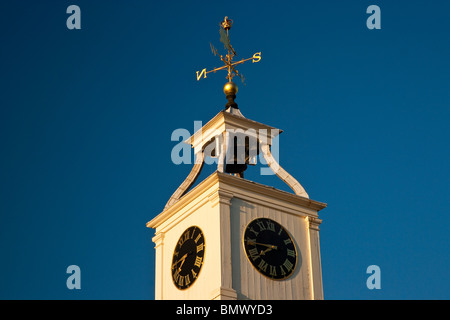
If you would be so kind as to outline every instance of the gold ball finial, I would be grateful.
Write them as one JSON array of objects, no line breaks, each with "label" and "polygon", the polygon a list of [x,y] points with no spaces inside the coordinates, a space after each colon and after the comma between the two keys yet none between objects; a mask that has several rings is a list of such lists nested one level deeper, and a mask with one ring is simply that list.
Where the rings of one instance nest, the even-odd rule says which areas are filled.
[{"label": "gold ball finial", "polygon": [[236,94],[238,91],[238,86],[233,82],[227,82],[224,87],[223,90],[226,96],[231,95],[236,95]]},{"label": "gold ball finial", "polygon": [[226,83],[223,89],[224,92],[228,101],[226,105],[225,106],[225,110],[226,110],[231,107],[237,109],[238,109],[238,106],[234,100],[236,97],[236,93],[238,92],[238,88],[236,84],[230,81]]}]

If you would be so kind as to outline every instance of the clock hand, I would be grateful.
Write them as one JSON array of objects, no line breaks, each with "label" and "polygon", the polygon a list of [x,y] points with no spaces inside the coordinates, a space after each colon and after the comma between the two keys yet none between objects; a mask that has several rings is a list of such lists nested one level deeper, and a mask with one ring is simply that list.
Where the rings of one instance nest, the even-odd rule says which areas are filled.
[{"label": "clock hand", "polygon": [[[260,255],[265,255],[265,253],[272,250],[272,249],[276,249],[276,247],[277,246],[274,246],[270,247],[265,250],[261,250]],[[271,248],[274,247],[275,247],[275,248]]]},{"label": "clock hand", "polygon": [[176,262],[172,265],[172,269],[174,269],[179,262],[181,261],[185,262],[184,261],[188,255],[188,253],[187,253]]},{"label": "clock hand", "polygon": [[277,246],[273,245],[266,244],[253,241],[249,240],[247,240],[247,243],[250,244],[259,245],[267,247],[270,249],[277,249]]},{"label": "clock hand", "polygon": [[185,259],[183,259],[181,264],[180,265],[178,269],[178,272],[180,272],[183,265],[185,261]]},{"label": "clock hand", "polygon": [[179,260],[172,265],[172,269],[174,269],[178,263],[182,261],[182,262],[178,269],[180,270],[182,266],[184,263],[185,259],[193,253],[196,251],[192,250],[191,251],[182,256]]}]

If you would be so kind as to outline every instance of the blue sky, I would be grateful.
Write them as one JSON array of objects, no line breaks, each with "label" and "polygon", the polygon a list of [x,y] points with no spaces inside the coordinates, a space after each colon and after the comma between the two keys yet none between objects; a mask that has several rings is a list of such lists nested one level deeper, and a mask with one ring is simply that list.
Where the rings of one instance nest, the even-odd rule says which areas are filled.
[{"label": "blue sky", "polygon": [[[358,0],[326,1],[87,1],[2,1],[0,5],[0,220],[0,299],[154,299],[154,266],[153,231],[144,224],[160,213],[169,197],[190,171],[191,165],[173,165],[170,156],[175,143],[170,138],[174,129],[183,128],[193,131],[195,120],[205,123],[224,108],[226,101],[222,91],[226,73],[218,73],[196,82],[195,71],[220,65],[211,53],[209,42],[221,49],[217,24],[227,15],[234,20],[230,41],[241,59],[262,51],[262,62],[240,66],[247,86],[240,84],[236,101],[246,117],[284,130],[280,138],[280,164],[302,183],[312,199],[329,203],[321,213],[321,249],[325,299],[449,299],[449,200],[450,40],[450,2]],[[66,8],[73,3],[81,8],[81,30],[66,29]],[[81,290],[66,289],[66,267],[77,264],[81,269]],[[368,30],[366,7],[374,4],[381,8],[381,30]],[[366,268],[375,264],[381,268],[381,290],[368,290]],[[263,177],[249,170],[248,179],[288,190],[275,176]]]}]

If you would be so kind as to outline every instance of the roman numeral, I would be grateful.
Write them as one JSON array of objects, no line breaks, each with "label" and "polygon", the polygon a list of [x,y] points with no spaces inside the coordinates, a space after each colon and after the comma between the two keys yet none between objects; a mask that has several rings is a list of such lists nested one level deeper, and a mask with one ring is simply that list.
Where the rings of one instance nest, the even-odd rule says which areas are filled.
[{"label": "roman numeral", "polygon": [[196,280],[197,274],[197,273],[192,269],[191,272],[194,280],[195,278]]},{"label": "roman numeral", "polygon": [[295,251],[290,249],[287,249],[287,255],[293,257],[295,257]]},{"label": "roman numeral", "polygon": [[178,282],[178,278],[180,277],[178,269],[177,269],[173,276],[174,282]]},{"label": "roman numeral", "polygon": [[187,230],[184,234],[184,241],[183,242],[189,239],[189,230]]},{"label": "roman numeral", "polygon": [[284,270],[282,265],[280,265],[281,275],[284,276],[286,275],[286,272]]},{"label": "roman numeral", "polygon": [[201,234],[198,234],[194,241],[197,243],[200,239],[201,238]]},{"label": "roman numeral", "polygon": [[261,259],[260,263],[259,263],[258,267],[261,271],[266,272],[268,265],[265,261]]},{"label": "roman numeral", "polygon": [[252,260],[255,260],[260,257],[258,253],[258,251],[256,247],[252,249],[251,249],[248,251]]},{"label": "roman numeral", "polygon": [[267,229],[271,231],[275,232],[275,227],[274,223],[273,223],[269,221],[267,221]]},{"label": "roman numeral", "polygon": [[202,263],[202,257],[196,257],[195,263],[194,266],[197,266],[199,269]]},{"label": "roman numeral", "polygon": [[265,227],[263,222],[259,221],[258,220],[257,224],[259,227],[260,231],[262,231],[266,230],[266,227]]},{"label": "roman numeral", "polygon": [[284,242],[286,245],[292,243],[292,240],[289,238],[288,238],[284,240]]},{"label": "roman numeral", "polygon": [[292,270],[293,266],[293,265],[287,258],[284,263],[283,264],[283,265],[286,269],[288,272]]},{"label": "roman numeral", "polygon": [[269,265],[269,271],[271,276],[273,277],[277,276],[276,270],[276,266]]},{"label": "roman numeral", "polygon": [[256,235],[254,236],[258,236],[259,232],[255,231],[252,226],[250,229],[250,232],[254,233]]},{"label": "roman numeral", "polygon": [[204,244],[202,242],[201,244],[197,246],[197,254],[200,250],[201,252],[204,248]]},{"label": "roman numeral", "polygon": [[246,240],[247,244],[253,245],[252,244],[254,245],[256,241],[256,238],[251,239],[253,238],[247,238]]}]

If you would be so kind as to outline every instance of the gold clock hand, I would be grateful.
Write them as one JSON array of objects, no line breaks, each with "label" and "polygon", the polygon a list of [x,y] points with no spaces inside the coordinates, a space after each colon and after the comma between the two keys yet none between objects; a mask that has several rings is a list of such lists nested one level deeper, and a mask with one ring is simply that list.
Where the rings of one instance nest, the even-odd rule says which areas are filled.
[{"label": "gold clock hand", "polygon": [[271,246],[273,247],[270,247],[264,250],[261,250],[260,255],[265,255],[265,253],[272,250],[273,249],[277,249],[277,247],[275,246]]},{"label": "gold clock hand", "polygon": [[[183,257],[182,257],[176,262],[172,265],[172,269],[174,269],[179,262],[181,261],[185,262],[184,261],[186,258],[188,254],[187,252]],[[181,266],[180,267],[181,269]]]},{"label": "gold clock hand", "polygon": [[259,245],[267,247],[270,249],[277,249],[277,246],[273,245],[266,244],[253,241],[249,240],[247,240],[247,243],[250,244]]},{"label": "gold clock hand", "polygon": [[180,272],[183,265],[185,261],[185,259],[183,259],[178,269],[178,272]]},{"label": "gold clock hand", "polygon": [[176,262],[172,265],[172,269],[174,269],[178,263],[182,261],[182,263],[178,269],[180,270],[182,266],[183,265],[186,258],[193,253],[195,252],[193,251],[191,251],[187,253]]}]

